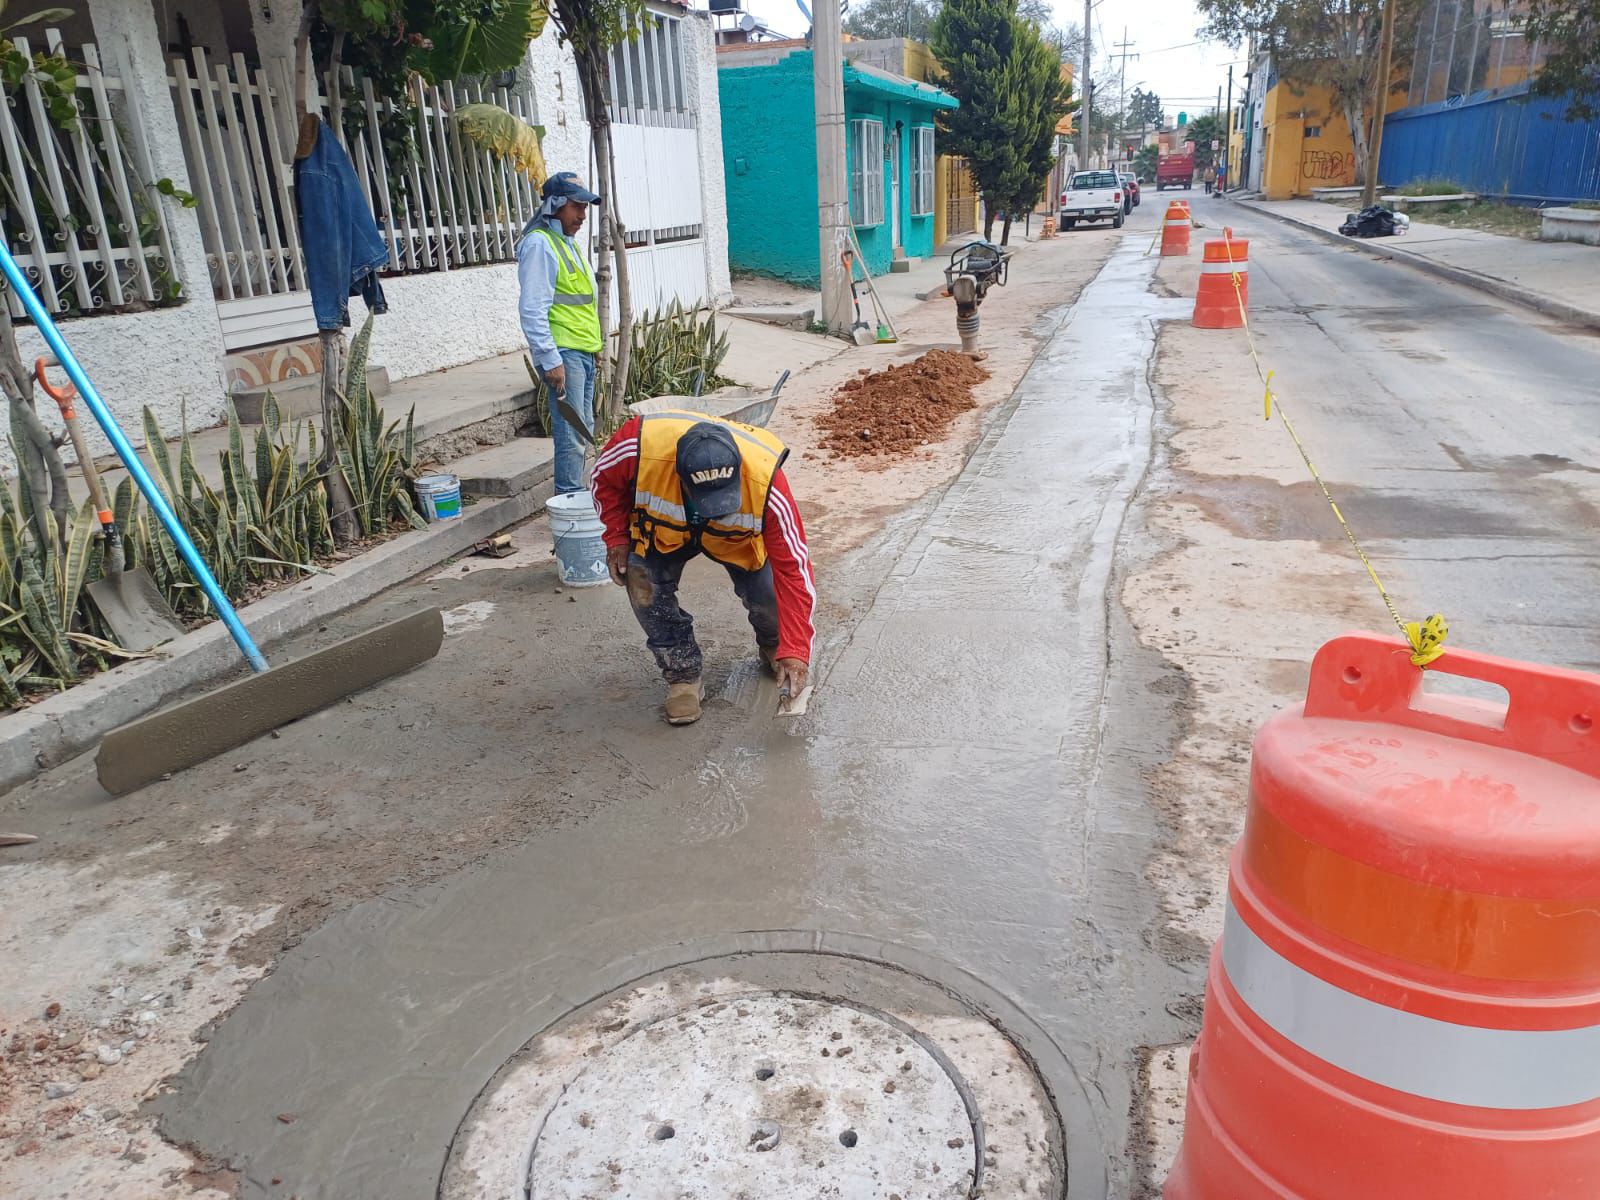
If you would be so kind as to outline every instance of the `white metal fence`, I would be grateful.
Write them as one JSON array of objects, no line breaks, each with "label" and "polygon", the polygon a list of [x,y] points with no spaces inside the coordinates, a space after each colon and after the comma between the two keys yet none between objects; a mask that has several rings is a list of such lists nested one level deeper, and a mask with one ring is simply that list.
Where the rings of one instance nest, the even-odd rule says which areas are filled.
[{"label": "white metal fence", "polygon": [[[461,136],[451,116],[461,104],[489,100],[533,123],[532,99],[473,82],[434,87],[415,82],[410,117],[391,101],[376,98],[370,83],[346,72],[341,92],[345,120],[335,132],[349,152],[359,183],[387,241],[391,272],[436,271],[512,259],[516,237],[538,206],[537,191],[527,178]],[[230,300],[305,290],[304,269],[292,205],[294,112],[288,66],[281,62],[276,80],[264,68],[249,69],[242,55],[212,65],[198,48],[190,61],[174,58],[172,81],[217,297]],[[401,159],[389,151],[408,140],[414,152]]]},{"label": "white metal fence", "polygon": [[[65,128],[51,117],[46,91],[31,72],[14,87],[8,84],[0,108],[0,150],[4,163],[0,230],[46,307],[53,312],[74,315],[150,306],[177,300],[179,294],[168,227],[143,142],[144,126],[135,91],[124,88],[122,63],[104,63],[94,44],[69,51],[57,30],[45,31],[47,53],[65,57],[76,66],[73,96],[78,112]],[[21,37],[13,40],[18,51],[31,57],[34,48]],[[14,317],[22,316],[21,304],[7,291],[7,302]]]},{"label": "white metal fence", "polygon": [[[77,64],[78,128],[60,129],[50,120],[47,96],[32,76],[7,89],[0,111],[0,154],[5,159],[0,227],[49,308],[64,313],[112,312],[174,300],[191,281],[176,280],[169,228],[144,147],[146,125],[134,91],[123,87],[121,63],[106,63],[93,43],[68,50],[55,30],[46,32],[47,47]],[[200,48],[170,60],[170,84],[195,209],[228,344],[243,346],[294,334],[309,316],[308,291],[293,196],[296,119],[289,63],[251,66],[242,53],[219,59]],[[533,96],[472,81],[434,87],[415,82],[409,109],[375,97],[370,84],[345,73],[342,85],[343,128],[338,129],[388,247],[389,273],[433,272],[514,260],[517,236],[539,206],[538,190],[527,178],[460,135],[452,114],[467,102],[492,101],[531,124],[539,123]],[[615,50],[612,102],[618,166],[617,189],[628,227],[638,309],[705,301],[700,134],[684,31],[678,17],[647,17],[638,37]]]}]

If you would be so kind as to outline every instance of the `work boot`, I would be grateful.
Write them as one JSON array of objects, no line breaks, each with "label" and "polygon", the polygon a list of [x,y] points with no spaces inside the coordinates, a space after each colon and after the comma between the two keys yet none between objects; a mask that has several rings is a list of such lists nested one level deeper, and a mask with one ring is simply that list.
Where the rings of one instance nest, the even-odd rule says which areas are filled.
[{"label": "work boot", "polygon": [[701,681],[697,679],[687,682],[671,683],[668,688],[664,709],[666,722],[673,725],[686,725],[696,722],[701,716],[701,700],[703,692]]},{"label": "work boot", "polygon": [[777,673],[776,660],[776,648],[758,645],[758,649],[763,666],[770,676],[776,677]]}]

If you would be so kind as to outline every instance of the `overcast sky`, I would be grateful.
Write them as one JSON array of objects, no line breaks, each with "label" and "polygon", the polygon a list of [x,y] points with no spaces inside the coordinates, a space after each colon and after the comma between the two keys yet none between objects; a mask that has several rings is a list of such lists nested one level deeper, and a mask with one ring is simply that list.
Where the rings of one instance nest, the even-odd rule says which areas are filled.
[{"label": "overcast sky", "polygon": [[[1223,44],[1200,42],[1197,31],[1204,22],[1190,0],[1098,0],[1093,27],[1096,72],[1121,51],[1114,45],[1127,39],[1126,85],[1130,93],[1138,83],[1162,96],[1167,119],[1172,122],[1181,109],[1196,115],[1210,110],[1216,103],[1217,88],[1225,87],[1228,63],[1235,62],[1234,96],[1236,103],[1243,89],[1243,49],[1235,51]],[[743,0],[747,11],[767,22],[774,31],[789,36],[803,36],[809,24],[793,0]],[[1082,24],[1083,7],[1068,0],[1056,0],[1055,9],[1060,23]]]}]

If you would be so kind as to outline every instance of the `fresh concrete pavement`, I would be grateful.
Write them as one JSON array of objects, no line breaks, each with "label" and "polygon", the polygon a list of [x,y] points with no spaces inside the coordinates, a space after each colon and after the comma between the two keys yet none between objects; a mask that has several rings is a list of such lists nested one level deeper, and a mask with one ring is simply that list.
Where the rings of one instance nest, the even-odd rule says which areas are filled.
[{"label": "fresh concrete pavement", "polygon": [[[1147,1197],[1173,1147],[1182,1101],[1168,1070],[1197,1028],[1204,952],[1219,925],[1223,853],[1237,833],[1249,736],[1264,715],[1293,701],[1317,643],[1351,624],[1381,628],[1382,610],[1277,424],[1266,425],[1241,334],[1187,326],[1197,264],[1146,257],[1157,206],[1147,201],[1125,231],[1075,230],[1068,246],[1116,249],[1078,301],[1040,317],[1047,341],[953,483],[897,514],[855,551],[817,566],[825,604],[817,696],[807,717],[776,722],[741,613],[716,572],[691,568],[684,593],[708,651],[710,703],[699,726],[666,729],[637,629],[614,588],[560,592],[542,555],[505,570],[470,563],[391,590],[297,641],[307,647],[431,602],[447,609],[453,630],[437,662],[122,802],[105,801],[80,763],[51,772],[7,801],[53,835],[18,860],[54,888],[178,889],[204,908],[192,931],[249,985],[238,1005],[219,997],[197,1057],[176,1053],[138,1150],[183,1175],[182,1145],[197,1161],[190,1185],[247,1197],[434,1197],[479,1093],[543,1030],[663,972],[714,962],[717,976],[770,987],[781,962],[808,961],[804,992],[882,1009],[885,969],[1006,1031],[1045,1085],[1063,1141],[1046,1195]],[[1600,498],[1595,343],[1555,323],[1198,196],[1203,241],[1227,216],[1250,242],[1254,328],[1283,399],[1408,616],[1443,609],[1455,644],[1582,667],[1600,665],[1593,530]],[[156,996],[167,984],[159,949],[148,963],[103,972]],[[20,921],[3,942],[30,978],[50,971]],[[528,1109],[518,1152],[531,1155],[543,1113]],[[990,1125],[1002,1167],[1011,1147],[1004,1122]]]}]

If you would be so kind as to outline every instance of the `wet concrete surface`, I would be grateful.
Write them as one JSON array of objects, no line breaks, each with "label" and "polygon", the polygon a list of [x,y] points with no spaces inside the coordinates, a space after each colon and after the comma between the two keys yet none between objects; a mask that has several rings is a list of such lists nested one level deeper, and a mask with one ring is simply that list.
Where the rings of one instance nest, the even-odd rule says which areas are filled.
[{"label": "wet concrete surface", "polygon": [[[712,690],[733,698],[688,732],[638,729],[647,714],[635,667],[628,729],[610,728],[582,701],[558,740],[537,747],[506,744],[498,762],[463,763],[458,787],[479,787],[482,769],[505,774],[521,754],[586,759],[602,741],[626,785],[585,815],[438,881],[355,906],[305,935],[226,1020],[160,1107],[164,1134],[241,1170],[241,1195],[429,1197],[453,1134],[477,1091],[523,1043],[566,1011],[640,974],[712,952],[796,947],[910,963],[957,992],[1002,997],[1064,1115],[1070,1196],[1126,1195],[1136,1045],[1171,1040],[1180,1024],[1165,1005],[1198,989],[1198,974],[1162,957],[1140,871],[1160,833],[1141,793],[1141,773],[1160,757],[1166,719],[1143,686],[1164,668],[1131,644],[1114,597],[1118,539],[1149,459],[1152,404],[1145,378],[1157,310],[1139,240],[1127,239],[1039,357],[960,478],[918,523],[886,572],[855,562],[875,592],[858,619],[842,625],[808,716],[788,724],[770,720],[770,694],[717,679]],[[361,762],[387,742],[407,758],[453,740],[452,724],[490,717],[496,697],[452,695],[450,674],[434,675],[425,748],[405,734],[366,733]],[[637,646],[611,617],[579,636]],[[585,617],[622,606],[620,595],[581,596]],[[565,683],[575,696],[613,683],[575,676]],[[482,635],[481,652],[495,654],[492,620]],[[498,725],[514,741],[515,708]],[[342,738],[338,712],[323,732]],[[611,649],[595,665],[610,675]]]}]

